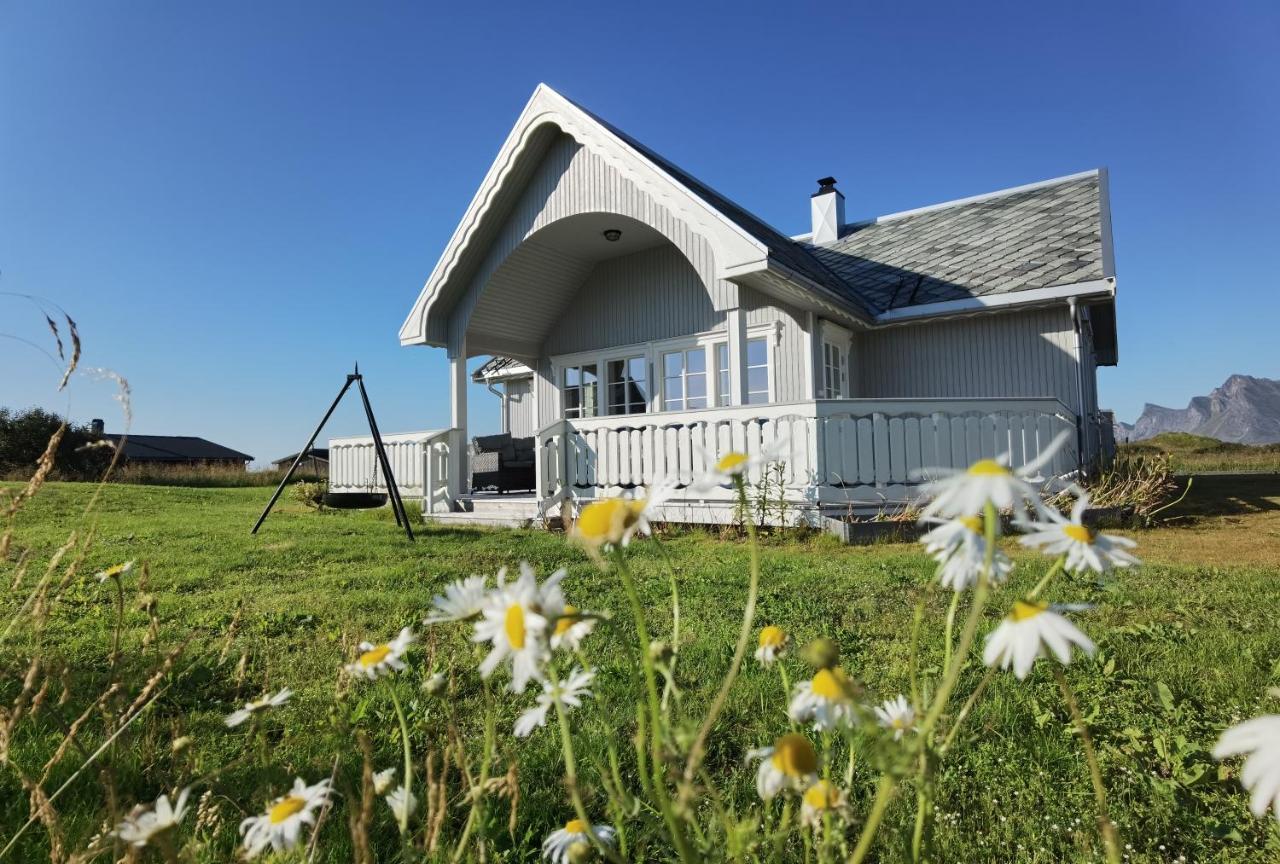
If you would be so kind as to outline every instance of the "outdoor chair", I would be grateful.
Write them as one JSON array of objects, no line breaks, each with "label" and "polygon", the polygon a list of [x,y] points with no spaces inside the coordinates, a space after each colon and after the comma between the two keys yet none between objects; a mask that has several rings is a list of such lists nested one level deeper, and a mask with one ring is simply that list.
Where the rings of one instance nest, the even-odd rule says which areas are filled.
[{"label": "outdoor chair", "polygon": [[470,487],[473,492],[488,489],[495,489],[501,493],[516,490],[533,490],[535,486],[535,474],[534,441],[533,437],[515,438],[507,433],[496,435],[475,437],[472,442],[470,457]]}]

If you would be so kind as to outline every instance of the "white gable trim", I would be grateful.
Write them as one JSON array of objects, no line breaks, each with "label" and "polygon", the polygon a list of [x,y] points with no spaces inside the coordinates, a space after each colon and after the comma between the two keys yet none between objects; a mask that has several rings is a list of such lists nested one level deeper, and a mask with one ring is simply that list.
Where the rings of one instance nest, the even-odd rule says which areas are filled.
[{"label": "white gable trim", "polygon": [[536,133],[548,124],[573,137],[578,143],[597,154],[642,190],[708,240],[713,251],[718,279],[764,269],[769,265],[767,247],[676,180],[590,115],[546,85],[540,83],[506,139],[400,330],[400,344],[441,344],[428,337],[427,320],[439,298],[442,286],[449,280],[481,221],[489,212],[502,185]]}]

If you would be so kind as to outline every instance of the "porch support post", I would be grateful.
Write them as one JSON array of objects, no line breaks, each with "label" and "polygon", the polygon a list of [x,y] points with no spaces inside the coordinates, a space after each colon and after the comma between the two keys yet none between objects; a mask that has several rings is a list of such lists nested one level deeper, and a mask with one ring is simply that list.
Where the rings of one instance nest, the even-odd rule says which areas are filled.
[{"label": "porch support post", "polygon": [[728,340],[730,387],[730,405],[739,406],[747,404],[747,375],[746,371],[747,345],[746,317],[744,310],[740,307],[726,311],[726,321]]},{"label": "porch support post", "polygon": [[814,312],[810,311],[806,315],[804,346],[807,359],[806,367],[808,372],[806,389],[809,399],[816,399],[820,397],[823,391],[823,376],[824,372],[822,351],[821,326],[820,320]]},{"label": "porch support post", "polygon": [[448,502],[450,509],[466,488],[467,403],[467,378],[465,337],[460,336],[451,342],[449,349],[451,400],[451,433],[449,445]]}]

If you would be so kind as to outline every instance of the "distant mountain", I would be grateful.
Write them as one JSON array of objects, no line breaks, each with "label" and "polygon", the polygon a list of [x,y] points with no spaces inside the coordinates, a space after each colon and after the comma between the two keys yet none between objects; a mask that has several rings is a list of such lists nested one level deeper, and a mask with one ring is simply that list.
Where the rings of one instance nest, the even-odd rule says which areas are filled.
[{"label": "distant mountain", "polygon": [[1115,428],[1116,441],[1134,441],[1149,438],[1164,432],[1185,432],[1231,442],[1253,444],[1280,442],[1280,380],[1233,375],[1207,396],[1193,397],[1185,409],[1169,408],[1148,403],[1135,424],[1117,422]]}]

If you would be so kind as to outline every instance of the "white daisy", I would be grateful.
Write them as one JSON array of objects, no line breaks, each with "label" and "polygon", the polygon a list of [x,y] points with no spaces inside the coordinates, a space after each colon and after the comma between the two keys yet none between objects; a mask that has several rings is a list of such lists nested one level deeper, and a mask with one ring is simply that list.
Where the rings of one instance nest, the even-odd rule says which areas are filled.
[{"label": "white daisy", "polygon": [[224,718],[225,725],[232,728],[242,724],[248,720],[254,715],[265,710],[285,704],[293,694],[289,688],[284,688],[273,695],[265,695],[259,699],[246,703],[244,707],[233,712]]},{"label": "white daisy", "polygon": [[1092,654],[1095,646],[1090,639],[1067,619],[1051,609],[1047,603],[1019,600],[1014,603],[1013,610],[987,638],[983,659],[987,666],[1008,669],[1011,665],[1018,680],[1025,679],[1036,659],[1041,656],[1046,645],[1063,665],[1070,663],[1070,645],[1075,644],[1087,654]]},{"label": "white daisy", "polygon": [[396,768],[389,768],[373,774],[373,785],[375,793],[379,795],[384,795],[390,790],[396,774]]},{"label": "white daisy", "polygon": [[565,604],[556,617],[550,640],[552,650],[564,649],[574,651],[578,649],[583,639],[593,631],[596,621],[594,617],[582,617],[583,613],[576,607],[570,604]]},{"label": "white daisy", "polygon": [[473,642],[491,642],[492,649],[480,666],[481,675],[487,679],[505,659],[510,658],[512,669],[511,692],[522,692],[531,679],[544,681],[543,666],[549,655],[549,645],[546,633],[548,622],[543,612],[544,593],[551,598],[565,572],[562,568],[552,574],[542,587],[537,584],[536,575],[531,566],[524,562],[520,564],[521,576],[515,583],[506,584],[504,573],[499,573],[499,587],[487,595],[480,620],[476,624]]},{"label": "white daisy", "polygon": [[176,802],[171,803],[167,794],[160,795],[152,808],[145,808],[141,805],[136,806],[119,824],[115,833],[122,842],[140,848],[146,846],[155,836],[176,826],[184,817],[187,811],[189,788],[184,788],[178,793]]},{"label": "white daisy", "polygon": [[745,483],[747,473],[754,467],[783,460],[790,452],[790,439],[784,436],[763,444],[755,455],[749,455],[743,452],[730,450],[717,458],[716,454],[696,445],[707,471],[690,486],[694,491],[705,492],[718,487],[731,486],[736,482],[735,478],[743,477]]},{"label": "white daisy", "polygon": [[[934,527],[919,539],[930,555],[939,564],[937,573],[941,586],[958,592],[966,589],[977,582],[986,562],[986,539],[983,532],[982,516],[966,516],[948,520],[926,517],[921,522],[936,523]],[[1013,567],[1006,554],[996,548],[992,560],[992,573],[988,577],[991,585],[1001,584]]]},{"label": "white daisy", "polygon": [[330,781],[326,779],[309,787],[301,778],[297,778],[290,792],[274,801],[264,814],[250,817],[242,821],[240,828],[246,857],[252,859],[269,847],[277,851],[291,849],[297,845],[304,825],[313,825],[315,820],[314,812],[327,803],[330,792]]},{"label": "white daisy", "polygon": [[476,575],[455,581],[446,586],[444,594],[435,596],[432,601],[436,611],[428,615],[424,620],[425,625],[468,620],[480,614],[487,591],[485,577]]},{"label": "white daisy", "polygon": [[1082,491],[1072,508],[1069,520],[1050,510],[1048,520],[1024,523],[1019,527],[1027,533],[1018,541],[1029,548],[1037,548],[1054,557],[1066,553],[1065,569],[1073,572],[1089,569],[1102,574],[1113,567],[1126,568],[1140,563],[1137,558],[1125,550],[1136,546],[1135,541],[1127,538],[1099,533],[1081,523],[1082,517],[1090,502],[1088,495]]},{"label": "white daisy", "polygon": [[392,811],[398,824],[407,824],[416,811],[418,803],[417,797],[410,791],[406,790],[404,786],[400,785],[386,795],[386,802]]},{"label": "white daisy", "polygon": [[801,823],[813,829],[823,828],[823,817],[828,813],[844,815],[848,810],[847,798],[842,790],[827,780],[820,780],[808,787],[802,795]]},{"label": "white daisy", "polygon": [[986,504],[991,503],[998,511],[1022,509],[1025,505],[1042,514],[1049,512],[1032,480],[1038,476],[1039,469],[1050,462],[1072,433],[1064,430],[1037,458],[1015,470],[1010,468],[1008,453],[993,459],[980,460],[964,470],[946,469],[929,469],[921,474],[941,477],[925,484],[922,490],[924,495],[933,499],[923,511],[923,516],[937,515],[950,518],[982,514]]},{"label": "white daisy", "polygon": [[585,854],[594,848],[589,835],[593,835],[600,844],[612,848],[614,843],[615,831],[612,827],[603,825],[589,825],[579,819],[571,819],[563,828],[553,831],[542,843],[542,857],[554,864],[567,864],[581,860],[579,856]]},{"label": "white daisy", "polygon": [[651,534],[651,521],[675,489],[675,483],[664,481],[657,481],[649,487],[647,496],[621,496],[593,501],[582,508],[573,526],[571,536],[589,551],[596,554],[605,547],[625,547],[636,534],[647,536]]},{"label": "white daisy", "polygon": [[811,680],[801,682],[795,685],[788,711],[790,718],[798,722],[812,721],[814,730],[827,731],[851,725],[853,718],[853,684],[845,672],[837,667],[833,669],[820,669]]},{"label": "white daisy", "polygon": [[791,733],[778,738],[773,746],[749,751],[747,759],[761,759],[757,774],[757,792],[763,800],[768,801],[785,789],[797,790],[808,787],[816,778],[818,763],[816,752],[808,738],[798,733]]},{"label": "white daisy", "polygon": [[914,731],[915,717],[914,710],[903,695],[898,695],[897,698],[885,700],[881,705],[873,708],[880,725],[884,728],[892,731],[894,740],[900,740],[907,731]]},{"label": "white daisy", "polygon": [[363,641],[359,646],[361,653],[355,662],[346,665],[345,669],[354,676],[366,678],[370,680],[405,669],[406,665],[401,658],[415,640],[414,635],[409,627],[404,627],[396,638],[390,642],[376,645]]},{"label": "white daisy", "polygon": [[130,559],[129,561],[109,567],[97,573],[96,576],[98,583],[104,583],[111,579],[118,580],[123,576],[131,572],[136,562]]},{"label": "white daisy", "polygon": [[770,625],[763,628],[760,632],[758,640],[758,647],[755,653],[756,660],[763,665],[772,665],[784,652],[790,639],[783,629],[775,625]]},{"label": "white daisy", "polygon": [[1241,775],[1242,786],[1251,791],[1250,810],[1258,817],[1262,817],[1270,806],[1276,819],[1280,821],[1280,715],[1263,715],[1239,724],[1225,731],[1213,751],[1214,758],[1220,760],[1233,756],[1248,754]]},{"label": "white daisy", "polygon": [[536,706],[522,713],[515,723],[514,734],[521,738],[528,737],[535,729],[546,725],[549,710],[558,702],[567,709],[580,707],[583,698],[588,698],[592,695],[588,689],[594,677],[594,672],[590,670],[584,671],[574,668],[564,682],[557,686],[550,681],[542,681],[543,691],[536,696]]}]

